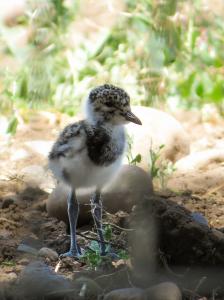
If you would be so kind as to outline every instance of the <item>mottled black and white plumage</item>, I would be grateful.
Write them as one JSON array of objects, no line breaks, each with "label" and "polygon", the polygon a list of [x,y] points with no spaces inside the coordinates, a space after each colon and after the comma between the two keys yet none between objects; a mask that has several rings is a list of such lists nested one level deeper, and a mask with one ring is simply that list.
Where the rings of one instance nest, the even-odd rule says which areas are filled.
[{"label": "mottled black and white plumage", "polygon": [[71,187],[72,191],[68,201],[68,211],[70,223],[71,235],[71,244],[70,251],[64,255],[79,257],[81,253],[76,241],[76,227],[78,212],[78,203],[75,194],[75,189],[89,187],[95,188],[95,193],[91,201],[94,220],[101,242],[101,248],[102,254],[105,254],[105,246],[103,238],[101,220],[102,211],[101,210],[100,191],[111,179],[117,172],[120,166],[125,148],[125,139],[124,124],[131,122],[141,124],[140,120],[131,112],[130,105],[130,99],[127,93],[123,89],[110,85],[106,84],[93,89],[90,93],[86,103],[86,109],[87,115],[86,119],[69,125],[61,132],[49,155],[49,165],[56,178],[65,182]]}]

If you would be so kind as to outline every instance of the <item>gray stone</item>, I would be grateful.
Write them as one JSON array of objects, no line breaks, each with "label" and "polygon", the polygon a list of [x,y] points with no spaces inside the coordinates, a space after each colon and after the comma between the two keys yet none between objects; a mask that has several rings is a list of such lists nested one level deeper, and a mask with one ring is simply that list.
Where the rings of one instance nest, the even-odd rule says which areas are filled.
[{"label": "gray stone", "polygon": [[[103,190],[102,195],[104,208],[110,213],[115,213],[120,210],[122,210],[126,212],[130,212],[133,206],[140,201],[143,197],[153,195],[153,190],[152,181],[150,175],[140,168],[135,166],[124,165],[121,169],[119,173],[113,182]],[[70,190],[70,188],[63,183],[59,183],[54,190],[50,196],[47,201],[47,211],[50,216],[55,217],[66,222],[68,221],[67,212],[67,196]],[[85,205],[90,203],[91,192],[77,191],[77,197],[79,201],[81,208],[80,207],[79,225],[83,225],[87,223],[90,219],[90,209],[89,205]]]},{"label": "gray stone", "polygon": [[[136,288],[123,288],[125,289],[120,289],[114,290],[110,292],[105,295],[103,300],[147,300],[147,296],[142,289]],[[154,300],[153,298],[152,300]]]},{"label": "gray stone", "polygon": [[38,252],[38,255],[45,258],[49,258],[51,261],[55,261],[58,260],[58,253],[55,251],[51,249],[46,247],[42,247]]},{"label": "gray stone", "polygon": [[142,126],[137,126],[131,123],[127,125],[127,131],[132,140],[132,148],[131,150],[134,157],[138,154],[141,154],[142,158],[141,162],[137,165],[140,166],[145,170],[149,170],[149,152],[150,148],[156,151],[160,145],[166,145],[161,151],[160,159],[162,160],[167,159],[173,162],[175,162],[181,158],[189,154],[190,150],[190,143],[188,135],[179,122],[172,116],[165,112],[161,111],[157,109],[139,106],[134,106],[132,110],[142,121]]},{"label": "gray stone", "polygon": [[180,290],[177,285],[171,282],[164,282],[162,283],[161,283],[145,290],[146,299],[149,300],[180,300],[182,299],[182,295]]}]

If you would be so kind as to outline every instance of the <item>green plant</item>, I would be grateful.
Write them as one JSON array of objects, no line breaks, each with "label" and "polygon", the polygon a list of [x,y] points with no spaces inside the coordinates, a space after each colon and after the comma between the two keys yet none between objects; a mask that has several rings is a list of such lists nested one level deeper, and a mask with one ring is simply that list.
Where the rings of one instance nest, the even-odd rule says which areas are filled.
[{"label": "green plant", "polygon": [[12,266],[16,266],[16,262],[13,260],[9,260],[7,259],[3,261],[0,263],[0,265],[5,266],[10,266],[8,267]]},{"label": "green plant", "polygon": [[168,178],[172,175],[175,170],[176,170],[174,164],[170,161],[166,159],[162,160],[161,157],[161,152],[165,145],[160,145],[157,150],[153,149],[152,144],[151,145],[149,152],[149,169],[152,179],[152,180],[157,179],[158,179],[161,188],[164,189],[166,188]]},{"label": "green plant", "polygon": [[100,266],[101,262],[102,262],[102,258],[100,254],[100,249],[97,241],[92,241],[89,248],[91,248],[87,250],[82,258],[82,259],[87,265],[94,269]]},{"label": "green plant", "polygon": [[16,116],[14,114],[9,120],[7,131],[8,134],[9,132],[9,134],[13,135],[17,132],[16,131],[18,124],[18,120]]},{"label": "green plant", "polygon": [[119,258],[119,259],[123,259],[126,260],[130,258],[129,253],[125,250],[121,249],[123,250],[119,250],[117,254]]},{"label": "green plant", "polygon": [[[223,65],[224,61],[223,46],[224,20],[221,12],[214,14],[212,8],[212,3],[208,1],[211,9],[208,13],[202,0],[188,1],[166,0],[161,1],[149,0],[126,0],[124,11],[120,11],[114,24],[101,32],[96,32],[97,39],[83,38],[83,42],[74,46],[68,42],[73,22],[79,14],[78,1],[65,1],[54,0],[42,1],[30,0],[28,4],[26,13],[17,27],[27,29],[30,33],[28,41],[23,49],[18,49],[13,41],[13,30],[0,25],[0,54],[7,58],[13,59],[17,67],[15,71],[1,69],[0,74],[1,99],[0,104],[1,111],[9,113],[16,108],[31,107],[51,107],[74,116],[79,107],[81,102],[93,86],[106,82],[117,84],[126,89],[131,96],[132,103],[146,105],[157,105],[162,103],[171,108],[182,107],[189,109],[202,107],[205,103],[213,103],[222,113],[224,109],[224,96]],[[140,154],[135,157],[129,157],[129,163],[136,164],[141,160]]]},{"label": "green plant", "polygon": [[[100,247],[98,241],[91,241],[90,246],[89,244],[89,249],[87,250],[82,258],[83,261],[89,266],[94,269],[100,266],[104,259],[105,258],[100,255]],[[110,246],[108,243],[106,246],[106,252],[109,252],[110,250]]]}]

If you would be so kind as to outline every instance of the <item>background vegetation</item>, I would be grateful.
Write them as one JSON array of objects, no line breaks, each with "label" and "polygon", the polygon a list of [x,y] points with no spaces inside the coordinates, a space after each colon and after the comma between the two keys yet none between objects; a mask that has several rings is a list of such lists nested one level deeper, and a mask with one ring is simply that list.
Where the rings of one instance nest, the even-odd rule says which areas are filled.
[{"label": "background vegetation", "polygon": [[[94,41],[83,35],[82,43],[72,43],[70,37],[76,21],[82,19],[81,8],[84,2],[56,0],[36,1],[27,1],[25,14],[19,16],[13,26],[6,24],[1,24],[1,44],[0,51],[2,59],[10,59],[15,67],[11,68],[6,64],[0,71],[0,84],[1,94],[0,105],[1,113],[13,116],[15,123],[15,111],[32,107],[59,110],[72,115],[80,108],[80,103],[92,87],[106,81],[122,86],[130,93],[135,104],[159,106],[193,108],[200,108],[207,103],[212,103],[223,113],[224,80],[223,76],[224,70],[223,66],[224,58],[223,46],[224,38],[224,24],[223,17],[218,10],[212,10],[204,0],[189,0],[185,1],[169,0],[125,0],[122,11],[114,11],[113,1],[106,1],[105,10],[108,10],[108,19],[111,14],[116,14],[116,20],[113,25],[102,30]],[[27,42],[19,49],[13,41],[13,35],[22,28],[27,30]]]}]

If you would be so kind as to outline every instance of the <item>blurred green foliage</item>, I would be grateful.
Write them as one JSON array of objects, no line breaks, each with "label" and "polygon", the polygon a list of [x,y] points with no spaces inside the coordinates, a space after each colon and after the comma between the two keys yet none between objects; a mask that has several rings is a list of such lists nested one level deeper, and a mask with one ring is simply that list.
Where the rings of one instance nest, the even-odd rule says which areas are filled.
[{"label": "blurred green foliage", "polygon": [[[199,108],[206,103],[214,103],[223,114],[224,81],[223,76],[224,70],[223,66],[224,60],[223,44],[224,38],[224,26],[223,15],[217,15],[206,9],[204,0],[190,0],[186,1],[168,0],[125,0],[125,6],[124,11],[117,12],[117,20],[111,28],[102,30],[97,40],[91,42],[88,38],[77,46],[72,45],[69,35],[75,20],[80,14],[78,1],[49,0],[45,1],[32,1],[28,2],[26,14],[19,19],[18,26],[29,28],[29,37],[27,45],[23,49],[15,47],[11,40],[13,30],[2,25],[1,32],[1,50],[4,54],[14,58],[18,65],[16,71],[6,70],[1,70],[0,77],[2,94],[0,105],[4,112],[11,111],[16,108],[33,106],[52,107],[72,115],[79,109],[80,103],[93,86],[106,82],[110,82],[123,87],[131,94],[132,103],[144,105],[167,105],[171,107]],[[108,19],[111,13],[108,8]]]}]

